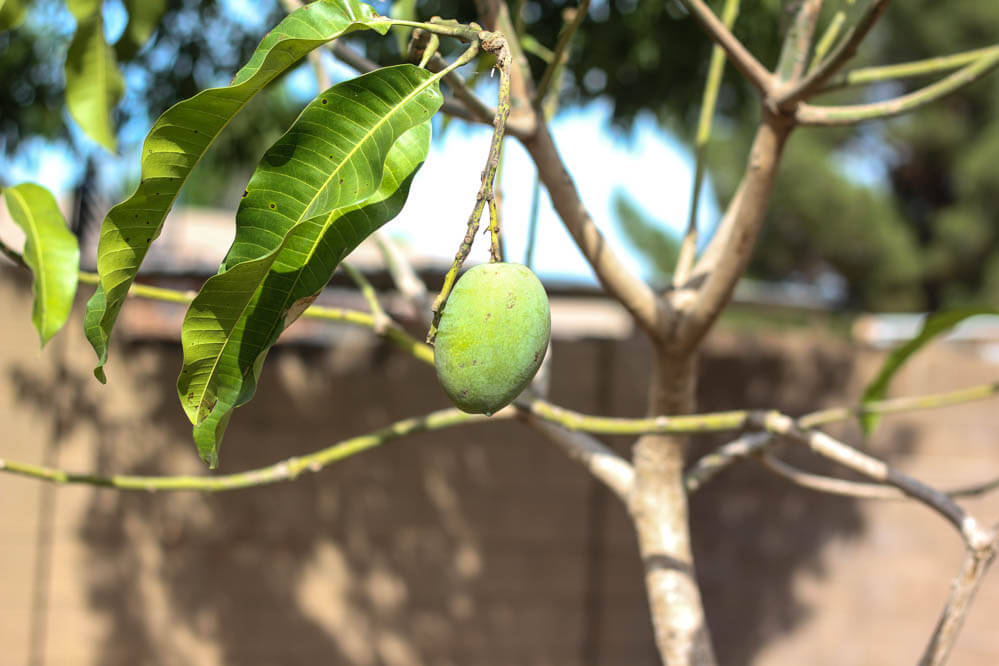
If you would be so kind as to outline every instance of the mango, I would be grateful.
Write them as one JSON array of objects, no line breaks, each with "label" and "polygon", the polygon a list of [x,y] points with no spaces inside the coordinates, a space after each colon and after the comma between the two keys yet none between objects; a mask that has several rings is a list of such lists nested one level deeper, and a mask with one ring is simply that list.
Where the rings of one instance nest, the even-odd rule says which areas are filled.
[{"label": "mango", "polygon": [[541,364],[550,340],[550,312],[547,294],[540,280],[526,267],[519,264],[497,262],[474,266],[458,279],[446,303],[438,327],[434,350],[435,364],[438,380],[453,403],[464,412],[490,415],[512,402],[532,380]]}]

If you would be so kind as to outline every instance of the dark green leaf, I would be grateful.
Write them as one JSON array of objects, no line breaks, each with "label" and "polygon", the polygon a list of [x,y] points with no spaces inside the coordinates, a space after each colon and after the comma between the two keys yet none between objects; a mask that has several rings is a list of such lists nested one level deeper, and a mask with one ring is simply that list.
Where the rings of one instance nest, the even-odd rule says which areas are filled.
[{"label": "dark green leaf", "polygon": [[207,281],[187,312],[182,332],[185,363],[178,381],[178,394],[192,423],[200,453],[211,465],[217,461],[218,447],[228,412],[252,398],[261,362],[282,331],[295,320],[327,282],[340,261],[367,236],[398,213],[407,198],[410,182],[429,151],[429,118],[442,103],[435,76],[408,64],[380,70],[330,88],[309,105],[289,132],[268,151],[251,180],[237,216],[237,234],[221,273]]},{"label": "dark green leaf", "polygon": [[112,153],[116,150],[116,141],[112,118],[112,113],[124,91],[124,81],[118,69],[113,50],[105,42],[102,14],[98,11],[91,16],[80,21],[67,54],[65,70],[66,82],[66,103],[72,117],[89,136]]},{"label": "dark green leaf", "polygon": [[0,0],[0,31],[16,28],[23,22],[26,12],[28,4],[28,0],[7,0],[4,2]]},{"label": "dark green leaf", "polygon": [[313,49],[348,32],[369,27],[384,35],[388,28],[369,6],[355,0],[321,0],[305,6],[289,15],[264,38],[249,61],[237,74],[231,86],[206,90],[169,108],[155,123],[144,143],[141,159],[142,173],[140,185],[131,197],[111,210],[102,225],[97,262],[101,285],[88,305],[88,314],[95,325],[89,329],[88,337],[99,359],[95,375],[103,381],[103,366],[107,358],[108,338],[126,295],[152,240],[157,237],[166,216],[182,186],[207,149],[228,123],[263,87]]},{"label": "dark green leaf", "polygon": [[45,188],[32,183],[25,183],[4,190],[7,206],[14,221],[26,234],[23,257],[34,276],[33,322],[40,335],[42,347],[65,324],[71,310],[77,286],[79,259],[77,238],[70,232],[52,194]]},{"label": "dark green leaf", "polygon": [[[955,309],[937,313],[927,318],[919,334],[890,353],[883,364],[877,376],[865,389],[861,403],[883,400],[888,385],[896,373],[912,355],[936,337],[948,331],[967,318],[985,314],[999,315],[999,308],[988,306],[975,306]],[[880,420],[879,414],[862,414],[861,424],[866,434],[872,434]]]}]

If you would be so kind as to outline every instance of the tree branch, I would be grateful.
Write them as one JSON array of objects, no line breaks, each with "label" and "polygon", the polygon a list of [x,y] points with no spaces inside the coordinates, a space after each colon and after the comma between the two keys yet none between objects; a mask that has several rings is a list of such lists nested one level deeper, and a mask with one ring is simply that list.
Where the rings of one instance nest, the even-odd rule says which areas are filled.
[{"label": "tree branch", "polygon": [[886,9],[890,0],[874,0],[857,23],[849,32],[846,37],[827,59],[822,62],[804,78],[777,92],[773,99],[774,109],[790,109],[798,102],[811,96],[855,54],[857,48]]},{"label": "tree branch", "polygon": [[0,471],[61,484],[81,484],[116,488],[122,490],[167,491],[187,490],[192,491],[215,492],[247,488],[294,480],[304,473],[314,473],[354,455],[400,438],[417,433],[447,428],[470,423],[482,423],[489,419],[508,419],[516,413],[507,408],[490,417],[468,414],[452,408],[430,413],[424,416],[401,420],[369,434],[347,439],[326,448],[307,455],[289,458],[275,464],[242,473],[212,476],[150,476],[118,475],[104,476],[87,473],[75,473],[32,464],[0,459]]},{"label": "tree branch", "polygon": [[744,435],[733,441],[728,443],[701,457],[684,475],[684,485],[689,495],[697,491],[733,463],[763,449],[770,444],[773,439],[773,434],[766,432],[752,432]]},{"label": "tree branch", "polygon": [[519,412],[523,421],[556,444],[572,459],[580,463],[597,479],[609,488],[623,501],[627,502],[633,489],[634,477],[634,469],[629,462],[595,438],[585,433],[570,431],[553,423],[545,421],[530,413]]},{"label": "tree branch", "polygon": [[774,83],[773,75],[754,57],[702,0],[679,0],[693,15],[712,39],[723,48],[730,61],[761,94],[765,98],[771,94]]},{"label": "tree branch", "polygon": [[[765,451],[758,451],[756,457],[765,468],[795,484],[816,491],[859,499],[890,500],[905,500],[909,497],[896,487],[879,483],[856,482],[803,471],[779,459]],[[999,489],[999,477],[986,482],[964,486],[942,491],[944,495],[953,498],[983,495]]]},{"label": "tree branch", "polygon": [[999,45],[932,58],[891,65],[860,68],[842,73],[830,80],[822,89],[822,93],[838,89],[889,80],[922,76],[965,66],[998,51]]},{"label": "tree branch", "polygon": [[534,161],[541,181],[545,185],[555,209],[606,291],[624,305],[643,329],[653,337],[661,335],[659,329],[660,305],[653,291],[623,263],[610,247],[588,213],[554,143],[546,123],[539,119],[536,134],[522,142]]},{"label": "tree branch", "polygon": [[953,93],[977,80],[999,66],[999,50],[988,52],[970,64],[935,83],[913,92],[887,101],[867,104],[840,106],[819,106],[799,104],[795,112],[795,120],[802,125],[813,126],[835,126],[855,124],[867,120],[889,117],[912,111]]},{"label": "tree branch", "polygon": [[920,666],[942,666],[947,660],[954,645],[970,606],[985,574],[995,558],[998,549],[994,533],[992,542],[982,549],[967,549],[961,567],[951,586],[951,591],[940,618],[920,661]]},{"label": "tree branch", "polygon": [[[712,123],[716,108],[718,94],[723,76],[725,57],[723,49],[717,43],[712,50],[702,101],[695,141],[695,172],[692,187],[687,229],[682,242],[672,280],[673,288],[678,287],[686,282],[694,265],[698,239],[697,220],[705,167],[705,150],[711,135]],[[732,27],[738,15],[739,7],[739,0],[726,0],[722,15],[723,24],[728,28]]]},{"label": "tree branch", "polygon": [[783,435],[796,442],[806,445],[814,452],[872,479],[894,486],[910,497],[922,503],[936,512],[956,527],[970,548],[980,548],[995,536],[982,529],[974,518],[968,514],[948,496],[933,488],[888,466],[884,462],[855,449],[821,431],[803,430],[788,417],[770,412],[763,420],[763,427],[773,433]]},{"label": "tree branch", "polygon": [[683,313],[670,343],[686,349],[693,349],[729,301],[736,284],[744,273],[767,211],[779,164],[781,152],[792,127],[788,117],[774,115],[764,110],[764,116],[757,130],[742,180],[709,246],[695,265],[692,276],[681,289],[674,290],[668,294],[675,308]]}]

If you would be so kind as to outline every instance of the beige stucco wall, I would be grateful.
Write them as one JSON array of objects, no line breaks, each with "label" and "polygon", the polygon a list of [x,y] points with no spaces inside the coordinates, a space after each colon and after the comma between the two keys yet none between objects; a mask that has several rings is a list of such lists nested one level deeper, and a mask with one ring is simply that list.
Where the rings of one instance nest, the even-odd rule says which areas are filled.
[{"label": "beige stucco wall", "polygon": [[[0,664],[355,664],[554,665],[655,663],[633,536],[622,506],[554,448],[517,423],[501,423],[425,434],[378,449],[295,483],[221,495],[124,493],[86,487],[59,487],[0,475]],[[747,464],[721,476],[692,501],[699,572],[722,664],[913,664],[934,622],[962,553],[957,538],[942,521],[916,505],[857,503],[792,487]],[[158,473],[203,472],[173,390],[180,351],[172,344],[114,344],[107,387],[91,379],[92,355],[76,322],[39,355],[24,284],[8,271],[0,274],[0,457],[106,472]],[[346,329],[333,349],[276,349],[255,400],[237,412],[226,438],[222,472],[256,467],[447,404],[428,368]],[[798,413],[854,396],[876,367],[877,356],[816,332],[722,333],[713,336],[703,360],[702,400],[707,408],[777,407]],[[869,448],[926,481],[944,486],[999,475],[996,402],[892,419]],[[560,343],[555,348],[553,397],[562,404],[592,412],[639,414],[649,354],[642,340]],[[996,379],[997,370],[966,351],[941,345],[920,355],[893,386],[897,394],[939,390]],[[999,579],[992,577],[981,591],[952,663],[967,666],[999,664]],[[999,500],[993,498],[965,503],[985,517],[999,519]]]}]

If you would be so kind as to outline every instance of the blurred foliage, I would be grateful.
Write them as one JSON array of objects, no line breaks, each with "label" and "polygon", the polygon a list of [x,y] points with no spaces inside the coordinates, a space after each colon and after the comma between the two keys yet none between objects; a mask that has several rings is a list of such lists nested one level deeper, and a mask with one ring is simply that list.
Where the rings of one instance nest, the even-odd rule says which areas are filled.
[{"label": "blurred foliage", "polygon": [[616,190],[613,195],[612,206],[616,222],[622,231],[627,242],[646,257],[649,270],[649,279],[652,284],[663,287],[668,284],[679,255],[680,242],[659,222],[640,209],[638,205],[621,190]]},{"label": "blurred foliage", "polygon": [[[999,169],[999,75],[993,74],[958,94],[910,116],[851,129],[801,129],[789,143],[766,226],[750,268],[751,276],[766,279],[816,279],[828,271],[844,276],[851,305],[879,309],[934,309],[966,302],[999,301],[999,228],[994,215]],[[562,108],[600,97],[612,100],[614,123],[627,128],[639,113],[651,113],[679,137],[692,140],[711,44],[676,0],[609,0],[594,2],[572,48],[562,88]],[[117,118],[119,127],[143,126],[171,104],[206,87],[226,83],[281,12],[277,0],[255,3],[255,21],[226,15],[223,0],[129,0],[122,5],[164,15],[146,45],[137,46],[149,30],[147,20],[130,21],[116,47],[130,87]],[[62,64],[73,26],[52,18],[63,5],[57,0],[35,0],[34,15],[17,28],[0,33],[0,63],[6,82],[0,89],[0,143],[9,155],[34,136],[73,141],[65,126]],[[999,28],[999,2],[893,2],[852,65],[895,63],[995,44]],[[240,117],[209,155],[184,197],[199,204],[227,204],[267,145],[289,125],[300,105],[276,88]],[[742,78],[729,66],[720,93],[715,135],[707,153],[711,179],[723,204],[732,194],[743,169],[758,107]],[[780,34],[795,0],[765,0],[744,4],[734,32],[767,67],[776,64]],[[543,45],[553,47],[562,24],[562,11],[577,4],[566,0],[522,2],[524,31]],[[398,10],[425,19],[435,15],[474,21],[475,3],[456,0],[409,0]],[[839,92],[822,97],[823,104],[880,100],[929,82],[919,79]],[[372,58],[387,65],[399,61],[399,40],[358,35],[356,39]],[[663,250],[654,226],[642,231],[634,218],[623,214],[625,233],[634,240],[644,233],[656,256]],[[819,27],[820,32],[845,0],[827,0]],[[539,57],[528,57],[537,77],[546,65]],[[871,0],[852,3],[852,16]],[[378,2],[378,10],[389,12],[390,3]],[[248,165],[234,174],[232,165]],[[618,201],[622,214],[629,204]]]}]

